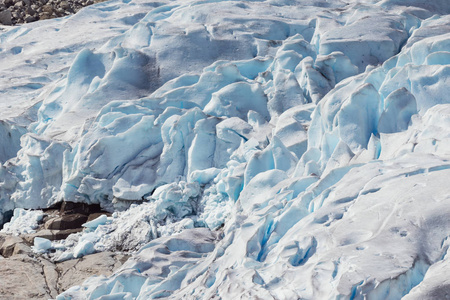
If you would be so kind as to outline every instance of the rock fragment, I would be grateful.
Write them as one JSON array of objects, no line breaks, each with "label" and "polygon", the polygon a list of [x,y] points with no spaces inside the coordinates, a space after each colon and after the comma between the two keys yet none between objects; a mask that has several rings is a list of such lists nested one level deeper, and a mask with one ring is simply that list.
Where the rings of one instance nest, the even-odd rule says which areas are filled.
[{"label": "rock fragment", "polygon": [[7,9],[0,12],[0,23],[4,25],[12,25],[12,14],[10,10],[8,9]]}]

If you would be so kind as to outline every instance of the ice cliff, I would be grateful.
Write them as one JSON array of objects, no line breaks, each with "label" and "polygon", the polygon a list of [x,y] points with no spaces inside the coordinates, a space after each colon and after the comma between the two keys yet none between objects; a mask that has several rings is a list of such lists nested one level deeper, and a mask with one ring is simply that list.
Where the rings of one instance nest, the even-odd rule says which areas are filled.
[{"label": "ice cliff", "polygon": [[[16,208],[45,208],[62,200],[99,204],[114,214],[85,224],[86,230],[53,247],[55,259],[64,260],[103,250],[139,251],[111,277],[94,277],[62,294],[58,299],[397,299],[436,299],[450,295],[450,287],[445,275],[450,231],[450,90],[450,3],[446,0],[327,1],[323,0],[217,1],[184,1],[110,0],[83,9],[73,16],[14,27],[0,27],[0,162],[0,212],[5,216]],[[20,230],[24,223],[17,216],[3,229]]]}]

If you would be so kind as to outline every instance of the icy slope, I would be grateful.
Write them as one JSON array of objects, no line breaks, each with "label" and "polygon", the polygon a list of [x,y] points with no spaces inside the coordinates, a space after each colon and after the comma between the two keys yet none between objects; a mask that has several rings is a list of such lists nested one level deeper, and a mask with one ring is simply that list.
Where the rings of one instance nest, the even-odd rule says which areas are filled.
[{"label": "icy slope", "polygon": [[[242,141],[254,136],[259,147],[265,148],[272,127],[276,126],[280,114],[293,107],[310,102],[316,103],[340,80],[355,74],[369,64],[378,63],[395,54],[406,40],[411,26],[421,21],[410,15],[403,16],[388,14],[381,7],[369,6],[377,15],[372,17],[362,13],[360,17],[355,16],[355,11],[368,9],[363,5],[336,2],[332,8],[328,3],[319,1],[300,5],[273,5],[256,2],[183,3],[179,5],[163,5],[153,10],[128,30],[118,36],[114,26],[89,29],[102,38],[110,34],[115,36],[99,48],[97,38],[82,51],[75,51],[82,46],[77,41],[68,55],[61,55],[60,45],[54,46],[56,53],[43,61],[51,67],[41,72],[39,78],[54,79],[52,69],[56,67],[62,79],[42,87],[35,106],[26,111],[25,116],[33,121],[28,127],[29,134],[22,137],[21,148],[8,172],[21,175],[4,187],[16,184],[8,193],[17,206],[42,207],[59,200],[96,202],[108,207],[113,199],[138,200],[149,195],[154,188],[182,177],[189,178],[192,172],[209,168],[223,168]],[[12,36],[3,53],[29,65],[30,61],[26,50],[14,56],[17,48],[42,51],[36,41],[46,23],[30,30],[25,28],[13,29],[3,35]],[[49,21],[56,29],[84,16],[101,14],[121,15],[120,24],[137,22],[135,11],[146,4],[129,2],[124,12],[115,11],[120,7],[112,2],[87,8],[82,14],[62,20]],[[278,126],[281,140],[299,159],[306,146],[306,140],[288,141],[284,122]],[[5,111],[5,118],[17,117],[21,111]],[[32,159],[34,150],[53,154]],[[196,149],[207,141],[208,147],[202,156]],[[358,47],[344,47],[356,42],[364,46],[365,51]],[[22,84],[13,84],[12,89],[24,89]],[[15,93],[9,93],[11,102],[16,100]],[[244,60],[237,62],[222,60],[231,58]],[[367,34],[382,29],[383,34]],[[306,113],[299,112],[305,120],[309,119]],[[71,34],[79,37],[79,30]],[[124,19],[124,13],[133,15]],[[163,3],[150,3],[150,7]],[[31,68],[40,69],[34,63]],[[71,42],[70,34],[64,33]]]},{"label": "icy slope", "polygon": [[[7,29],[0,37],[2,66],[0,72],[3,100],[1,132],[11,146],[0,148],[3,165],[0,171],[0,210],[3,214],[15,208],[43,208],[62,200],[102,204],[103,209],[117,210],[111,218],[103,217],[87,225],[86,232],[69,237],[63,244],[54,245],[53,259],[62,260],[104,250],[142,250],[112,277],[93,278],[61,295],[60,299],[92,299],[111,294],[118,299],[187,298],[364,299],[399,299],[405,296],[419,298],[445,294],[447,282],[438,278],[447,264],[449,197],[450,141],[450,5],[445,1],[385,1],[276,1],[254,2],[216,1],[127,2],[111,1],[86,8],[75,16]],[[10,223],[4,230],[20,227]],[[43,35],[52,42],[42,43]]]}]

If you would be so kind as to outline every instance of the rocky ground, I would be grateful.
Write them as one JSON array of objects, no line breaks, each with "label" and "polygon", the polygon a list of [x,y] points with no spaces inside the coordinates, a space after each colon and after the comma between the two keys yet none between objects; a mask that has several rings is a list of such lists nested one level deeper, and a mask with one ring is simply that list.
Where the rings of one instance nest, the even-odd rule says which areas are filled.
[{"label": "rocky ground", "polygon": [[33,243],[35,237],[39,237],[51,240],[60,240],[64,239],[73,233],[79,232],[83,230],[82,224],[95,219],[103,214],[110,216],[110,213],[101,210],[99,205],[88,205],[83,203],[63,202],[45,210],[45,216],[36,232],[36,233],[24,235],[21,237],[31,244]]},{"label": "rocky ground", "polygon": [[83,7],[102,1],[103,0],[0,0],[0,24],[7,25],[11,25],[34,22],[35,21],[61,17],[78,12]]},{"label": "rocky ground", "polygon": [[82,231],[82,224],[99,216],[106,213],[101,211],[99,207],[95,205],[78,204],[65,202],[57,206],[48,209],[42,223],[36,233],[19,236],[14,236],[2,233],[0,235],[0,300],[7,299],[45,299],[52,298],[72,286],[80,284],[87,278],[94,275],[110,275],[126,261],[129,256],[110,252],[98,253],[62,262],[52,262],[47,256],[34,253],[31,247],[36,236],[53,240],[58,240],[66,238],[71,233]]},{"label": "rocky ground", "polygon": [[33,254],[30,247],[20,238],[8,236],[0,236],[2,246],[0,250],[1,255],[0,260],[0,300],[27,299],[47,299],[54,298],[60,293],[72,286],[81,284],[87,278],[94,275],[110,275],[124,263],[128,257],[124,255],[107,252],[97,253],[80,258],[58,263],[53,263],[41,256]]}]

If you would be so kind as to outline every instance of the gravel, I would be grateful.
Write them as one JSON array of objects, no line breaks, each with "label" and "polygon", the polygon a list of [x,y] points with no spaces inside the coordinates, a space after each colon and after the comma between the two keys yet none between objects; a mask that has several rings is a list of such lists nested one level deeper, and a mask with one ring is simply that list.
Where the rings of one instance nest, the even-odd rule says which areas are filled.
[{"label": "gravel", "polygon": [[13,25],[32,22],[40,20],[62,17],[78,12],[83,7],[102,1],[103,0],[0,0],[0,24],[5,25]]}]

